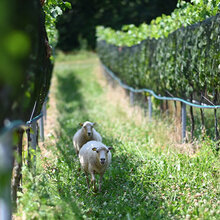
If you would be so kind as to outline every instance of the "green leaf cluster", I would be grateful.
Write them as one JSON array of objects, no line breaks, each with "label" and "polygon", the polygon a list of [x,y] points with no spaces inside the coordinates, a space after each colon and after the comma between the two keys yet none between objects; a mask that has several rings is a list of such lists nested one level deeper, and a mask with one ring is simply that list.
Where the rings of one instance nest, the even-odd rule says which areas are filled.
[{"label": "green leaf cluster", "polygon": [[[178,8],[170,16],[165,16],[159,17],[151,22],[151,25],[142,25],[138,28],[133,25],[124,26],[123,31],[115,31],[109,28],[97,27],[98,38],[97,51],[102,62],[121,78],[124,82],[136,88],[149,88],[162,95],[179,97],[190,100],[191,99],[208,104],[215,103],[220,103],[219,93],[220,91],[220,84],[219,80],[220,74],[219,64],[220,60],[220,29],[219,25],[220,21],[220,13],[201,22],[193,23],[217,13],[218,1],[194,1],[190,4],[183,1],[179,2]],[[177,24],[178,29],[174,29],[174,23]],[[182,15],[188,14],[188,16],[177,16],[177,14]],[[146,34],[142,31],[145,27]],[[178,18],[172,20],[175,16]],[[195,8],[195,13],[192,9]]]},{"label": "green leaf cluster", "polygon": [[121,29],[122,25],[127,24],[133,24],[138,26],[144,22],[148,23],[156,17],[161,15],[162,13],[166,14],[170,14],[175,8],[178,0],[156,0],[152,1],[148,0],[119,0],[104,0],[100,1],[94,0],[68,0],[72,6],[72,10],[66,10],[63,15],[58,18],[57,26],[59,33],[59,41],[57,47],[63,51],[68,51],[85,48],[94,50],[96,46],[96,42],[95,31],[97,25],[101,25],[110,27],[117,30]]},{"label": "green leaf cluster", "polygon": [[69,2],[65,2],[62,0],[47,0],[44,5],[45,19],[46,29],[50,44],[54,49],[58,41],[58,32],[56,28],[56,25],[57,17],[63,14],[63,11],[67,8],[71,9],[71,5]]},{"label": "green leaf cluster", "polygon": [[128,25],[124,25],[121,30],[115,30],[109,27],[98,26],[96,30],[97,40],[104,40],[111,44],[119,46],[131,46],[135,44],[139,44],[139,43],[147,38],[155,38],[155,39],[168,37],[168,35],[179,28],[187,26],[204,20],[212,16],[214,16],[219,12],[219,8],[220,0],[193,0],[189,3],[181,0],[179,0],[177,4],[177,8],[169,15],[162,14],[162,16],[153,19],[149,25],[144,23],[139,26],[138,27],[132,24]]}]

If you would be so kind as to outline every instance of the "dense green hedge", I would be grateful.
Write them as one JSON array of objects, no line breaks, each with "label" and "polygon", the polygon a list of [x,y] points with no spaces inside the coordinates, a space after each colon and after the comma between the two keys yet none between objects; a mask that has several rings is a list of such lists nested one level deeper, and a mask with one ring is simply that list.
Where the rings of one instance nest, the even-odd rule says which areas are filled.
[{"label": "dense green hedge", "polygon": [[130,47],[126,46],[121,47],[110,44],[100,39],[97,44],[97,50],[101,61],[122,79],[126,83],[136,88],[148,88],[153,90],[157,93],[165,96],[171,95],[187,99],[191,98],[197,101],[210,104],[206,99],[216,104],[220,104],[220,99],[219,95],[220,89],[220,26],[220,14],[195,24],[180,28],[173,33],[169,34],[167,38],[151,39],[144,40],[139,44]]}]

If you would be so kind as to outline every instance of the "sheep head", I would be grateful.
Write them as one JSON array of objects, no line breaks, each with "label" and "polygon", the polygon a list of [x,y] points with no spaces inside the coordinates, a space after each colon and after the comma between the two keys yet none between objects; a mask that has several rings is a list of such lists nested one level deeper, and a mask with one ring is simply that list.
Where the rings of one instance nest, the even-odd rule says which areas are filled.
[{"label": "sheep head", "polygon": [[94,123],[87,121],[83,123],[80,123],[80,126],[82,126],[84,134],[89,138],[87,139],[91,139],[93,135],[93,128],[95,124],[96,123]]},{"label": "sheep head", "polygon": [[101,165],[105,165],[108,159],[108,155],[109,151],[113,148],[112,147],[108,147],[102,146],[104,147],[100,147],[96,148],[98,147],[94,147],[91,149],[97,153],[97,158],[99,162]]}]

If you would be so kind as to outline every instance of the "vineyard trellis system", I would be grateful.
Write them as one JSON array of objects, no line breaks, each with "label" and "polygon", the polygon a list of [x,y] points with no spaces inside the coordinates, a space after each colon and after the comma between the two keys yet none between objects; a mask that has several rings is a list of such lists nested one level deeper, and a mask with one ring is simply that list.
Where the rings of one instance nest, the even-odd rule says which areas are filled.
[{"label": "vineyard trellis system", "polygon": [[[16,209],[17,195],[18,190],[22,189],[21,182],[22,178],[23,138],[25,130],[27,131],[28,147],[28,156],[27,161],[29,169],[34,175],[35,165],[35,152],[38,139],[38,128],[37,121],[39,121],[41,141],[44,139],[43,128],[43,119],[46,115],[46,102],[53,68],[53,64],[50,58],[51,52],[49,46],[45,23],[45,16],[42,8],[44,1],[35,0],[35,1],[24,0],[21,5],[20,1],[9,0],[4,0],[4,5],[3,10],[6,11],[4,19],[0,19],[0,25],[1,29],[6,30],[0,33],[1,42],[0,43],[0,57],[5,59],[0,64],[0,100],[1,104],[0,125],[0,219],[7,220],[12,218],[12,208]],[[0,6],[0,14],[2,9]]]},{"label": "vineyard trellis system", "polygon": [[[182,104],[182,138],[184,141],[186,133],[185,131],[186,123],[186,104],[190,105],[190,113],[192,125],[191,132],[191,136],[194,137],[194,116],[193,107],[199,107],[203,127],[205,127],[204,122],[204,108],[210,109],[214,109],[215,125],[215,137],[217,141],[219,137],[217,118],[217,109],[220,105],[220,83],[219,79],[220,75],[220,21],[220,13],[203,21],[186,27],[182,27],[167,36],[167,38],[151,39],[147,39],[136,45],[130,46],[118,46],[108,43],[104,40],[97,41],[97,49],[99,57],[106,71],[122,85],[126,89],[131,91],[130,97],[133,97],[132,92],[145,92],[149,93],[159,100],[169,100],[180,101]],[[153,106],[149,97],[149,106]],[[143,88],[151,88],[149,89],[141,89]],[[152,112],[150,107],[150,113]]]},{"label": "vineyard trellis system", "polygon": [[[102,66],[105,72],[106,73],[112,77],[112,79],[113,79],[118,82],[121,87],[129,91],[130,93],[130,101],[131,105],[134,105],[134,93],[139,93],[143,94],[144,93],[148,93],[155,97],[155,98],[160,100],[177,101],[181,102],[181,111],[182,131],[182,140],[183,144],[185,142],[186,134],[186,105],[187,105],[198,108],[205,109],[216,109],[220,108],[220,105],[212,105],[212,106],[204,104],[204,103],[199,104],[195,104],[183,99],[175,97],[170,97],[160,96],[156,94],[155,93],[155,92],[149,89],[144,88],[140,89],[136,89],[123,83],[112,71],[103,64],[101,63]],[[152,110],[153,112],[151,96],[148,96],[148,111],[149,119],[153,118],[152,117]],[[217,120],[217,117],[216,116],[215,121],[216,131],[218,126]]]}]

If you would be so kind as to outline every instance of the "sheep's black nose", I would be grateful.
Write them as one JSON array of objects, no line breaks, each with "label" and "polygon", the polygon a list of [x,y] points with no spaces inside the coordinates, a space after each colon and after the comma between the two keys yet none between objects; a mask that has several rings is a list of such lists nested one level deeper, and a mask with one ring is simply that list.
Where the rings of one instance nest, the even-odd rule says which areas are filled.
[{"label": "sheep's black nose", "polygon": [[88,136],[91,136],[91,134],[92,133],[88,132]]},{"label": "sheep's black nose", "polygon": [[101,158],[100,160],[102,165],[103,164],[105,163],[105,158]]}]

